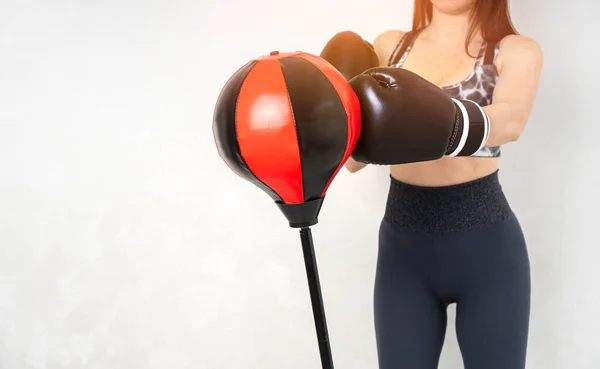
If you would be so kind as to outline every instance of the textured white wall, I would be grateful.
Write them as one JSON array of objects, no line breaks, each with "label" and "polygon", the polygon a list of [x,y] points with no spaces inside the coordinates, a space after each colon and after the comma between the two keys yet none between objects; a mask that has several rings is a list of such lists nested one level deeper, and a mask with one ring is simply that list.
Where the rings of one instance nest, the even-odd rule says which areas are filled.
[{"label": "textured white wall", "polygon": [[[409,28],[412,3],[407,0],[347,1],[202,0],[2,1],[0,5],[0,369],[129,369],[133,368],[298,369],[320,367],[299,239],[267,196],[229,171],[216,153],[211,132],[212,109],[219,90],[230,74],[248,60],[273,50],[318,52],[329,37],[339,30],[352,29],[371,39],[387,28]],[[600,128],[597,116],[598,3],[591,0],[549,3],[541,0],[526,0],[513,4],[514,21],[522,33],[536,38],[545,50],[546,62],[540,93],[531,122],[519,143],[505,147],[501,178],[508,196],[523,225],[529,245],[533,276],[533,298],[529,369],[600,368],[597,339],[600,326],[598,211],[597,145]],[[332,186],[314,234],[336,368],[376,369],[371,300],[378,224],[382,214],[388,182],[385,168],[369,168],[354,176],[342,172]],[[440,368],[462,368],[452,322]]]}]

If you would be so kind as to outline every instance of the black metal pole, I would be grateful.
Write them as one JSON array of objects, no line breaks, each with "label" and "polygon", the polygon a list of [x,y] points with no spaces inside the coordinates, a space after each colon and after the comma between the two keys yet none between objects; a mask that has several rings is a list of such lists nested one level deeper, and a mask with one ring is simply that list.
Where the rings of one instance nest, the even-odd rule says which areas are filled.
[{"label": "black metal pole", "polygon": [[333,362],[329,339],[324,307],[321,291],[319,278],[313,242],[311,229],[307,227],[300,229],[300,234],[303,250],[305,264],[310,293],[314,319],[317,335],[322,366],[323,369],[333,369]]}]

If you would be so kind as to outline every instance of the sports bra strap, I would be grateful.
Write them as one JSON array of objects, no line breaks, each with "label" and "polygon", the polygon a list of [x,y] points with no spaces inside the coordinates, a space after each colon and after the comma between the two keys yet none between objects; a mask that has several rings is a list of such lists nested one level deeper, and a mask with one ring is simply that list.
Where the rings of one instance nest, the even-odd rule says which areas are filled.
[{"label": "sports bra strap", "polygon": [[410,31],[405,33],[399,42],[389,58],[388,65],[389,66],[395,65],[403,61],[406,55],[405,55],[407,50],[412,44],[416,37],[417,33]]},{"label": "sports bra strap", "polygon": [[497,51],[499,44],[499,42],[497,42],[493,44],[493,47],[490,47],[492,44],[487,44],[486,42],[487,46],[485,52],[485,56],[484,58],[483,65],[491,65],[495,64],[496,51]]}]

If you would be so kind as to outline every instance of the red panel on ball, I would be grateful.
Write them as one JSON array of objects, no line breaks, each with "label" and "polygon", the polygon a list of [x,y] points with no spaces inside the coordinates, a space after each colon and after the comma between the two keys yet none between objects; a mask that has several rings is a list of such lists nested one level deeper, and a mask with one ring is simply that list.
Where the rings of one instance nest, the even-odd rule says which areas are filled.
[{"label": "red panel on ball", "polygon": [[304,201],[302,183],[302,170],[295,124],[285,81],[277,58],[266,58],[259,61],[250,72],[242,85],[238,99],[236,113],[236,123],[237,137],[241,154],[251,172],[280,196],[285,203],[300,203]]}]

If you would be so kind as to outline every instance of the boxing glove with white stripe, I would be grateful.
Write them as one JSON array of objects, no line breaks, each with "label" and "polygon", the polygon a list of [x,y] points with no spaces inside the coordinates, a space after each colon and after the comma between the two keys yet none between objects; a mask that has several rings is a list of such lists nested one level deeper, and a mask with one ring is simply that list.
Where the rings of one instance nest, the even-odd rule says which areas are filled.
[{"label": "boxing glove with white stripe", "polygon": [[357,161],[373,164],[399,164],[432,160],[447,156],[471,156],[484,147],[488,139],[490,130],[490,120],[481,107],[473,101],[453,99],[446,94],[438,87],[414,73],[404,69],[391,67],[378,67],[367,70],[349,81],[360,100],[362,125],[360,137],[352,157]]}]

